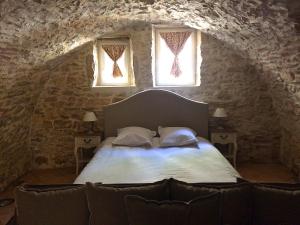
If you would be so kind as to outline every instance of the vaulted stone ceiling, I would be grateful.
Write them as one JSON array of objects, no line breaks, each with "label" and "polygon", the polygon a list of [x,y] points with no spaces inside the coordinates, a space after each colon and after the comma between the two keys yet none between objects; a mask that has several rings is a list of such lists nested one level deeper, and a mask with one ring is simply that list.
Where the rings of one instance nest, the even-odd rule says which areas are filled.
[{"label": "vaulted stone ceiling", "polygon": [[[48,78],[44,68],[51,70],[73,49],[100,36],[105,33],[116,30],[138,21],[146,21],[154,23],[175,23],[184,24],[198,29],[230,44],[235,48],[241,50],[243,57],[249,57],[252,61],[262,72],[262,78],[267,82],[269,90],[273,98],[273,103],[281,120],[283,157],[292,168],[299,163],[300,168],[300,120],[300,71],[299,4],[299,0],[170,0],[166,1],[160,0],[63,0],[1,0],[0,5],[0,128],[1,133],[0,142],[0,168],[10,168],[1,174],[2,180],[8,176],[9,170],[18,170],[12,173],[15,177],[21,174],[23,169],[30,164],[30,157],[17,152],[25,151],[30,155],[28,136],[30,132],[30,116],[43,85]],[[15,164],[6,162],[8,152],[14,152],[16,160],[22,160],[25,162],[15,169]]]},{"label": "vaulted stone ceiling", "polygon": [[[241,49],[246,50],[257,62],[261,58],[274,61],[276,65],[280,64],[287,69],[285,78],[293,80],[295,75],[288,73],[291,68],[289,63],[279,63],[279,61],[289,62],[280,56],[298,51],[298,48],[280,48],[298,41],[300,37],[296,35],[295,23],[297,18],[298,1],[276,0],[271,1],[251,0],[244,1],[236,0],[192,1],[135,1],[131,0],[119,1],[58,0],[54,1],[32,0],[9,0],[1,2],[1,43],[13,45],[20,48],[21,53],[18,58],[22,62],[37,65],[69,51],[73,48],[104,33],[126,25],[126,20],[146,20],[155,23],[164,22],[177,22],[198,28],[236,46]],[[261,53],[261,52],[273,52],[268,56]],[[257,53],[257,49],[262,50]]]}]

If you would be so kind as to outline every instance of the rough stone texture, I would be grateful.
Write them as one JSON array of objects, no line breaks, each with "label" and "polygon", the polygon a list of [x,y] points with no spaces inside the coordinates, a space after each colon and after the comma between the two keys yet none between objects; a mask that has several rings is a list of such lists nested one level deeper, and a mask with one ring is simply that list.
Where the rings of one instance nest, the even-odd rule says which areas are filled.
[{"label": "rough stone texture", "polygon": [[299,51],[300,47],[299,32],[299,0],[293,0],[193,0],[172,0],[168,1],[158,0],[139,1],[135,0],[110,0],[106,1],[84,0],[2,0],[0,4],[0,135],[0,187],[20,176],[26,169],[30,169],[31,154],[30,147],[30,119],[44,84],[50,75],[61,62],[64,62],[71,50],[105,33],[113,31],[139,21],[146,21],[154,23],[167,22],[175,22],[192,26],[225,42],[241,52],[250,59],[260,73],[260,78],[266,85],[267,91],[271,96],[275,110],[279,117],[279,121],[281,137],[281,160],[298,174],[300,165],[300,76]]},{"label": "rough stone texture", "polygon": [[[119,100],[137,91],[153,87],[152,81],[151,62],[152,29],[150,24],[141,23],[130,28],[123,29],[118,34],[129,34],[132,40],[135,78],[137,86],[133,88],[95,88],[91,88],[90,81],[92,70],[90,57],[92,53],[92,43],[77,50],[68,59],[49,74],[49,79],[36,105],[32,121],[32,133],[31,146],[33,151],[35,166],[39,168],[60,167],[74,165],[73,149],[74,145],[74,135],[82,126],[81,120],[85,110],[95,111],[100,119],[97,127],[101,128],[103,123],[102,112],[103,106]],[[184,88],[172,88],[171,90],[193,99],[208,102],[212,111],[218,106],[226,107],[230,115],[229,123],[238,132],[240,149],[239,160],[253,160],[263,162],[270,162],[278,159],[280,144],[280,129],[278,119],[272,106],[272,100],[266,90],[266,86],[260,79],[260,73],[249,63],[249,59],[244,59],[227,45],[208,35],[202,34],[202,48],[201,83],[200,87]]]}]

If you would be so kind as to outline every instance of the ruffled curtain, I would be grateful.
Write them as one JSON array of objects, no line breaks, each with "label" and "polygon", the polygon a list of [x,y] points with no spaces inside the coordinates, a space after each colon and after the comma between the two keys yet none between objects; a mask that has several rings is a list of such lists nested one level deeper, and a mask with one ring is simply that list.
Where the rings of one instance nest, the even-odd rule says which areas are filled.
[{"label": "ruffled curtain", "polygon": [[171,70],[171,74],[175,76],[175,77],[179,77],[180,76],[182,72],[179,65],[178,56],[181,51],[183,48],[187,40],[190,36],[192,32],[188,31],[184,32],[161,32],[160,35],[165,41],[167,45],[172,52],[175,56],[172,66]]},{"label": "ruffled curtain", "polygon": [[114,62],[113,67],[113,74],[112,72],[113,77],[122,77],[123,75],[117,63],[117,61],[122,55],[123,54],[126,47],[126,45],[102,45],[102,47],[104,50]]}]

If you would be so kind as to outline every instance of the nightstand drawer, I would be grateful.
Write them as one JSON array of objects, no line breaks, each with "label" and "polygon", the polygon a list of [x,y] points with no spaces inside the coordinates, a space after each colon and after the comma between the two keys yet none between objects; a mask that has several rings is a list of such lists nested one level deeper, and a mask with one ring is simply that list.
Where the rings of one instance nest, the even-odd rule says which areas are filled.
[{"label": "nightstand drawer", "polygon": [[78,174],[80,165],[83,163],[85,163],[89,162],[92,157],[94,153],[94,149],[93,148],[97,147],[101,142],[101,138],[100,136],[88,135],[83,135],[81,136],[76,136],[75,139],[75,146],[74,151],[76,162],[76,174]]},{"label": "nightstand drawer", "polygon": [[236,134],[234,133],[212,133],[211,136],[211,142],[214,143],[226,144],[231,143],[236,141]]},{"label": "nightstand drawer", "polygon": [[[223,131],[225,132],[220,131],[216,132],[216,131],[211,133],[211,143],[215,145],[224,156],[231,161],[233,161],[234,168],[235,166],[236,168],[237,150],[238,152],[237,141],[237,136],[235,132],[229,132]],[[226,145],[227,149],[225,152],[222,146],[218,146],[220,145]]]},{"label": "nightstand drawer", "polygon": [[102,139],[98,136],[89,136],[85,137],[76,137],[76,146],[80,147],[87,148],[95,147],[100,144],[101,140]]}]

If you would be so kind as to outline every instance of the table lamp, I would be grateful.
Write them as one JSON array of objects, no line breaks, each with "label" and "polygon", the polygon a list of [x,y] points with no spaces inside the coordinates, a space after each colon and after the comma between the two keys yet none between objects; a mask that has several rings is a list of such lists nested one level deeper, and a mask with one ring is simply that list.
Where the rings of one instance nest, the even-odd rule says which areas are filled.
[{"label": "table lamp", "polygon": [[220,107],[221,108],[217,108],[213,114],[213,117],[217,118],[217,122],[218,126],[217,129],[224,130],[225,128],[224,129],[225,125],[225,118],[228,116],[225,109]]},{"label": "table lamp", "polygon": [[83,119],[83,121],[89,123],[90,125],[88,130],[86,131],[90,134],[91,133],[93,133],[94,129],[94,122],[97,121],[97,118],[94,112],[86,111],[88,112],[85,112]]}]

